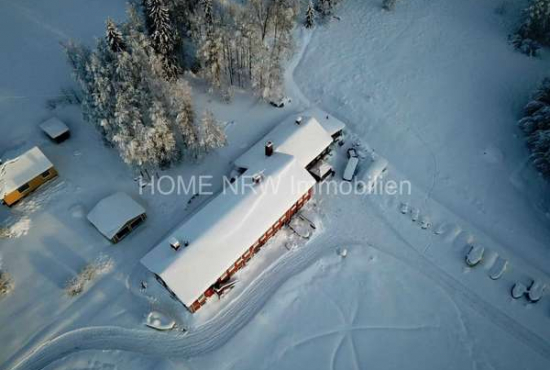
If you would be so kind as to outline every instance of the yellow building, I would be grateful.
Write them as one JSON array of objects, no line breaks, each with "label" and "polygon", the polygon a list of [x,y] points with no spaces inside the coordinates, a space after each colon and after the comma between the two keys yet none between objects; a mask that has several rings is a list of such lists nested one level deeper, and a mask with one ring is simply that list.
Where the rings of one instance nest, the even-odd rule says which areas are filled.
[{"label": "yellow building", "polygon": [[0,197],[6,205],[11,206],[32,192],[45,183],[57,176],[57,172],[53,165],[37,146],[33,148],[16,158],[9,160],[0,166]]}]

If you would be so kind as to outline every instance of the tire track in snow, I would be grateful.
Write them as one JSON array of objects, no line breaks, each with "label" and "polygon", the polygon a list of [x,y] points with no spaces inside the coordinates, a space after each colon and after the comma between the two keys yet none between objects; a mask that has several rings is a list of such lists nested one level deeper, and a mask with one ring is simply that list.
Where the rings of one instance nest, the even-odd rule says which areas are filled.
[{"label": "tire track in snow", "polygon": [[[200,326],[194,331],[182,334],[160,333],[143,330],[114,327],[92,327],[73,330],[43,343],[31,353],[12,367],[13,370],[20,369],[32,370],[41,369],[57,360],[77,351],[86,350],[120,350],[157,356],[176,357],[182,358],[199,356],[215,349],[224,344],[250,320],[264,305],[277,290],[283,284],[291,277],[306,268],[324,253],[332,247],[332,237],[323,240],[320,235],[318,240],[313,240],[309,245],[286,253],[268,269],[263,272],[237,297],[222,311],[211,320]],[[323,244],[323,248],[315,247],[319,242]]]},{"label": "tire track in snow", "polygon": [[299,87],[295,81],[294,74],[296,69],[301,62],[310,42],[314,30],[309,30],[299,27],[297,31],[299,33],[298,38],[301,42],[298,51],[287,66],[284,76],[287,93],[292,97],[294,101],[299,100],[302,106],[302,110],[310,108],[312,104]]}]

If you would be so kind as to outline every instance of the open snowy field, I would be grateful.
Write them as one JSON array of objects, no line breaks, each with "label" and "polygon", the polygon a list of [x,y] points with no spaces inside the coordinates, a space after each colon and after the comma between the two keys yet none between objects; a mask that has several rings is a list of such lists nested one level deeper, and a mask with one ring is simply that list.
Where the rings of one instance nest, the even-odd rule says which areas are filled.
[{"label": "open snowy field", "polygon": [[[500,0],[401,0],[393,13],[381,11],[379,0],[344,0],[337,13],[342,20],[297,33],[298,47],[286,73],[287,94],[293,99],[292,106],[278,110],[242,92],[228,105],[206,95],[200,82],[192,80],[197,112],[209,107],[225,125],[229,145],[196,164],[185,163],[162,173],[181,176],[212,175],[217,181],[230,170],[230,163],[285,117],[309,108],[324,110],[347,124],[347,145],[355,141],[366,154],[370,149],[389,160],[387,179],[411,181],[411,195],[318,195],[309,211],[321,226],[312,239],[287,251],[288,234],[281,233],[241,275],[250,284],[237,287],[219,302],[213,302],[193,317],[156,286],[144,295],[139,286],[148,273],[138,260],[209,198],[141,193],[132,173],[113,150],[106,147],[75,106],[49,111],[45,102],[73,83],[59,42],[72,38],[91,44],[94,37],[102,37],[106,17],[124,20],[125,1],[0,0],[0,27],[9,30],[0,36],[0,154],[3,158],[38,144],[57,167],[61,176],[13,208],[0,208],[0,225],[7,226],[14,237],[0,239],[0,264],[15,280],[14,292],[0,301],[0,369],[510,369],[550,369],[550,298],[547,293],[537,305],[510,298],[512,284],[536,278],[550,285],[550,189],[528,163],[528,153],[516,124],[522,106],[550,67],[546,52],[539,60],[517,53],[507,42],[524,2]],[[84,218],[98,200],[116,191],[125,191],[147,209],[148,219],[134,234],[113,247]],[[108,267],[77,298],[65,295],[65,283],[97,257],[109,261]],[[49,142],[38,129],[38,124],[53,114],[67,121],[73,137],[59,146]],[[179,329],[160,333],[143,326],[145,316],[154,308],[175,319]],[[486,259],[474,269],[463,263],[468,243],[478,243],[486,247]],[[508,269],[500,280],[488,278],[498,258],[508,260]],[[343,171],[346,147],[341,147],[331,159],[339,179]],[[338,254],[344,247],[348,253],[345,259]]]}]

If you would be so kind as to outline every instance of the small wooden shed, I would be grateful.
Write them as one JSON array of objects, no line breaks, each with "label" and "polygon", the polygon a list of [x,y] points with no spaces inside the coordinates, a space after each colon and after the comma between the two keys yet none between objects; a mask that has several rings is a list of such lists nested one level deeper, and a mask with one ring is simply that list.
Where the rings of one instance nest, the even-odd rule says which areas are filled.
[{"label": "small wooden shed", "polygon": [[9,160],[0,166],[0,196],[2,200],[6,205],[11,206],[32,192],[45,183],[59,175],[53,165],[38,147],[34,147],[16,158]]},{"label": "small wooden shed", "polygon": [[40,127],[45,134],[52,140],[57,143],[60,143],[66,140],[70,137],[70,131],[66,124],[57,118],[53,117],[40,124]]},{"label": "small wooden shed", "polygon": [[128,235],[146,219],[146,212],[144,208],[125,193],[121,192],[117,192],[99,201],[95,207],[90,212],[86,217],[96,228],[102,234],[113,243],[117,243]]}]

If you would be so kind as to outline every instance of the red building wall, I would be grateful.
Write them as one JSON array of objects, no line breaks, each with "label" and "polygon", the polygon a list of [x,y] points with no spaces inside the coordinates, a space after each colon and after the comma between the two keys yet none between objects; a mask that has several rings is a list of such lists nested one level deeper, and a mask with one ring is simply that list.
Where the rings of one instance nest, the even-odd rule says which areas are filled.
[{"label": "red building wall", "polygon": [[[290,219],[295,214],[296,214],[313,195],[313,188],[310,188],[285,214],[281,216],[277,222],[273,225],[227,270],[219,278],[216,283],[221,283],[226,281],[239,270],[245,266],[256,253],[258,253],[268,240],[276,234]],[[191,312],[195,312],[202,307],[206,303],[207,299],[215,294],[213,286],[211,286],[188,308]]]}]

